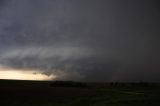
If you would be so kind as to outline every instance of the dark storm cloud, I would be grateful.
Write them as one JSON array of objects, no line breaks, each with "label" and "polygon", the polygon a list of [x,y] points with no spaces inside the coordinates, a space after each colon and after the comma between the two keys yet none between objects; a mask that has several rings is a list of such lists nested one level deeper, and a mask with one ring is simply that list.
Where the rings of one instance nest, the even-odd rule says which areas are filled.
[{"label": "dark storm cloud", "polygon": [[11,0],[7,2],[3,2],[0,6],[0,64],[6,66],[23,69],[25,68],[30,69],[37,69],[42,70],[42,73],[48,75],[52,73],[58,75],[57,79],[72,80],[95,81],[111,81],[115,80],[122,81],[137,81],[141,80],[150,81],[160,81],[158,75],[160,75],[160,59],[159,52],[160,54],[159,45],[160,23],[159,4],[157,0],[91,0],[25,0]]}]

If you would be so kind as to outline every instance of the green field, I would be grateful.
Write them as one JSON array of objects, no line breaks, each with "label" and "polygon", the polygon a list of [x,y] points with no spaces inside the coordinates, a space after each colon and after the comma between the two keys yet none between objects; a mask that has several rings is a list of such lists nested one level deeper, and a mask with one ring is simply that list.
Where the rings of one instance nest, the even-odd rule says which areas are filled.
[{"label": "green field", "polygon": [[160,87],[158,86],[113,86],[103,83],[87,83],[87,87],[57,87],[51,86],[52,82],[46,81],[26,81],[6,80],[0,80],[0,106],[160,106]]}]

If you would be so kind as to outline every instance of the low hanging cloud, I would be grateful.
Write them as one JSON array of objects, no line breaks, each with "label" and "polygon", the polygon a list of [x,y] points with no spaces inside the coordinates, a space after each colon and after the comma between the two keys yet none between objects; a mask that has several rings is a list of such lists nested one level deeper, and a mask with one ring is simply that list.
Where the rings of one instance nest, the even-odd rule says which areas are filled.
[{"label": "low hanging cloud", "polygon": [[[44,74],[49,76],[53,74],[57,76],[57,79],[69,80],[84,80],[88,77],[90,78],[87,80],[94,80],[94,78],[99,77],[101,76],[102,79],[99,80],[106,79],[106,74],[103,78],[102,77],[101,74],[96,74],[99,73],[104,73],[106,69],[109,70],[105,73],[109,74],[107,76],[112,75],[110,74],[114,72],[113,68],[116,66],[111,66],[115,64],[116,63],[110,63],[109,61],[106,63],[102,63],[104,62],[97,58],[96,59],[96,55],[86,49],[82,48],[83,49],[71,47],[65,48],[60,48],[38,47],[28,47],[30,48],[25,47],[25,48],[16,48],[7,51],[3,54],[1,54],[1,64],[6,65],[13,68],[20,69],[36,69],[41,70],[40,74]],[[95,75],[93,74],[96,73]]]}]

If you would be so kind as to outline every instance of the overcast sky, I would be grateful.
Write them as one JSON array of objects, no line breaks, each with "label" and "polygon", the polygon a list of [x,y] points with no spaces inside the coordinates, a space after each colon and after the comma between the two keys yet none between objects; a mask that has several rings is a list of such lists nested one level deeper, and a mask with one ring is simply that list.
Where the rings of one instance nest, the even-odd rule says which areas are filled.
[{"label": "overcast sky", "polygon": [[0,67],[9,67],[15,69],[31,69],[40,70],[42,74],[50,75],[52,74],[56,75],[58,80],[67,80],[90,81],[160,81],[160,4],[159,0],[0,0]]}]

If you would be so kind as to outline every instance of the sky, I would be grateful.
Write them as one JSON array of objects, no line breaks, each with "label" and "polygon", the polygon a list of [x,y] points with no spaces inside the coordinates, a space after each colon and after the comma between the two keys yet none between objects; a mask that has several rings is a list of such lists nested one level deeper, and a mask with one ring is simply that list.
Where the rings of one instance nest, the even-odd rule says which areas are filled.
[{"label": "sky", "polygon": [[[9,79],[11,74],[14,75],[13,79],[18,76],[30,79],[30,76],[34,76],[34,78],[39,78],[44,77],[41,79],[60,80],[91,81],[130,81],[139,81],[160,82],[160,8],[160,4],[159,0],[0,0],[0,75],[0,79],[7,78]],[[26,77],[23,75],[29,72],[30,74]],[[24,74],[17,74],[17,71]]]}]

